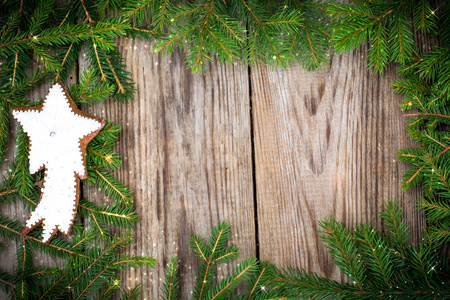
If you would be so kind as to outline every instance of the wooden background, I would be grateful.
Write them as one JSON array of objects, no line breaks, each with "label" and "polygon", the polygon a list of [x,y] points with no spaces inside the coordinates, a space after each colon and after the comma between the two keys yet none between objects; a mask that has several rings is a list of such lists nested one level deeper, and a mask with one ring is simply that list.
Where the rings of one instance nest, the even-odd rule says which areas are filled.
[{"label": "wooden background", "polygon": [[[373,75],[367,68],[363,48],[343,56],[332,54],[329,66],[316,73],[306,71],[297,65],[286,70],[259,65],[248,67],[238,64],[223,65],[215,60],[205,66],[205,74],[193,74],[185,68],[185,53],[177,51],[167,59],[154,53],[151,43],[128,39],[120,39],[120,49],[138,90],[132,103],[122,104],[111,101],[84,108],[88,112],[123,125],[117,149],[124,161],[117,177],[133,190],[134,205],[142,219],[135,229],[136,241],[126,252],[133,254],[155,256],[158,264],[153,268],[127,271],[123,273],[125,286],[143,285],[141,299],[159,299],[166,259],[176,254],[181,261],[181,299],[187,299],[191,293],[198,265],[188,248],[188,239],[194,232],[208,237],[212,227],[224,219],[232,225],[231,241],[241,249],[241,259],[252,256],[271,261],[282,267],[290,265],[311,270],[338,280],[343,279],[331,260],[317,234],[319,220],[332,216],[350,226],[363,222],[382,228],[378,213],[384,201],[394,197],[401,203],[416,243],[425,222],[415,207],[416,192],[406,192],[401,189],[401,177],[407,167],[395,159],[397,149],[414,145],[407,135],[406,121],[399,108],[401,97],[393,92],[391,84],[396,77],[395,66],[390,67],[383,75]],[[13,270],[15,244],[9,242],[7,252],[0,260],[3,269]],[[83,197],[103,204],[106,198],[95,188],[84,187]],[[21,220],[28,218],[20,206],[7,208],[10,215]],[[231,270],[238,261],[218,271],[219,278]],[[45,88],[35,93],[41,98],[48,92]],[[86,65],[80,57],[80,71]],[[35,256],[38,262],[50,259]]]}]

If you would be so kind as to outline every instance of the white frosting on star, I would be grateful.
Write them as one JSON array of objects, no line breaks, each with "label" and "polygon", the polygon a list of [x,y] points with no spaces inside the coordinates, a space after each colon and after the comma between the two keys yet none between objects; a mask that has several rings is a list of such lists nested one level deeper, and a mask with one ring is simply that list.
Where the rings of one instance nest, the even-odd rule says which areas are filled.
[{"label": "white frosting on star", "polygon": [[40,202],[25,225],[31,227],[44,218],[43,242],[49,240],[56,227],[61,231],[68,234],[74,215],[77,194],[75,173],[81,177],[85,176],[85,170],[82,153],[80,146],[80,140],[87,135],[101,128],[103,124],[92,118],[87,118],[73,112],[62,86],[58,83],[51,88],[45,100],[41,111],[35,110],[13,110],[13,115],[19,122],[30,139],[29,170],[33,174],[45,165],[46,170],[44,188],[42,188],[42,197]]}]

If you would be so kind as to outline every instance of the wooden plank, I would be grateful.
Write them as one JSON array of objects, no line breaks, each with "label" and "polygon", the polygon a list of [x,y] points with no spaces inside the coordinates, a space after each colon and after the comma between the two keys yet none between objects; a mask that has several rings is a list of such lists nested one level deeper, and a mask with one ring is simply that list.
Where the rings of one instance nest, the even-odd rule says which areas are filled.
[{"label": "wooden plank", "polygon": [[[125,272],[125,286],[133,286],[140,282],[142,286],[142,299],[158,299],[164,276],[164,263],[169,256],[176,255],[181,259],[181,299],[188,299],[193,287],[197,265],[188,248],[188,239],[194,232],[208,237],[212,227],[220,220],[227,220],[232,226],[232,241],[241,249],[241,258],[256,255],[252,175],[250,115],[249,106],[249,81],[247,68],[240,65],[222,65],[215,61],[205,66],[205,75],[193,75],[186,69],[184,53],[176,52],[169,58],[163,59],[158,54],[154,54],[150,43],[123,38],[119,43],[121,52],[138,88],[134,101],[126,105],[113,102],[95,105],[87,110],[91,113],[121,124],[123,129],[116,149],[122,157],[123,164],[116,176],[134,191],[135,206],[142,219],[135,229],[136,243],[129,249],[129,253],[154,256],[158,261],[154,268],[140,271],[130,270]],[[88,199],[100,199],[96,189],[84,188],[84,196]]]},{"label": "wooden plank", "polygon": [[256,173],[256,188],[260,253],[261,259],[270,259],[280,266],[293,265],[336,278],[341,276],[337,268],[333,265],[317,235],[317,222],[331,216],[352,227],[357,223],[365,222],[380,227],[379,208],[383,202],[392,198],[397,199],[403,204],[414,238],[418,240],[418,233],[424,225],[424,220],[414,206],[417,193],[402,191],[400,178],[406,169],[405,165],[396,161],[395,152],[403,147],[412,146],[412,141],[407,136],[407,119],[401,117],[399,106],[401,97],[394,93],[391,84],[396,77],[395,68],[390,68],[382,75],[373,75],[367,68],[363,54],[365,49],[343,56],[331,55],[330,66],[317,73],[305,71],[297,65],[286,70],[278,68],[273,71],[268,67],[259,65],[252,69],[251,74]]}]

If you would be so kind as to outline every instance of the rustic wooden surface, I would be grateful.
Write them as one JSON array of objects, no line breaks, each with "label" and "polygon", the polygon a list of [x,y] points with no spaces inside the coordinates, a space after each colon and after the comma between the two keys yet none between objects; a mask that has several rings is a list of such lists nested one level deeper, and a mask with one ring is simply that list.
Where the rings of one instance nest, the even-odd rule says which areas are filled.
[{"label": "rustic wooden surface", "polygon": [[[154,268],[140,271],[130,270],[124,273],[127,285],[142,284],[142,299],[158,299],[166,260],[176,254],[181,261],[181,279],[182,299],[187,299],[193,286],[197,266],[188,248],[188,238],[195,233],[208,237],[212,227],[222,220],[228,221],[232,227],[232,235],[230,241],[239,247],[243,258],[256,255],[251,139],[250,102],[248,71],[246,67],[237,65],[225,66],[218,63],[208,64],[204,75],[193,75],[186,68],[184,55],[177,52],[166,60],[154,53],[149,43],[125,39],[120,42],[121,51],[138,89],[134,101],[126,105],[110,102],[94,106],[89,112],[121,124],[123,129],[116,149],[123,158],[123,165],[117,177],[134,190],[135,206],[142,219],[135,229],[136,242],[130,250],[133,254],[154,256],[158,262]],[[96,198],[97,191],[86,189],[84,195],[88,199]],[[228,272],[232,269],[228,267],[223,271]]]},{"label": "rustic wooden surface", "polygon": [[[366,222],[382,228],[378,212],[382,202],[395,197],[403,206],[415,240],[424,224],[415,207],[416,192],[403,192],[400,187],[400,178],[407,167],[395,160],[395,151],[413,144],[407,136],[406,123],[398,107],[401,97],[393,93],[390,83],[396,77],[394,67],[382,75],[371,75],[364,60],[363,49],[344,56],[332,55],[329,67],[312,74],[296,65],[286,70],[259,65],[249,68],[238,64],[224,65],[214,61],[205,66],[205,74],[191,74],[184,63],[185,55],[178,51],[166,59],[154,53],[149,42],[120,39],[120,49],[138,90],[132,103],[122,104],[111,101],[84,108],[88,112],[123,125],[116,149],[124,161],[116,176],[134,191],[134,205],[142,219],[135,229],[136,242],[126,250],[132,254],[154,256],[158,262],[154,268],[127,271],[123,273],[125,286],[142,285],[142,299],[159,299],[165,259],[176,254],[181,261],[181,299],[189,299],[198,265],[188,249],[188,239],[194,232],[208,237],[212,226],[225,219],[232,225],[231,242],[239,246],[242,258],[252,256],[270,260],[281,267],[291,265],[315,271],[336,279],[341,278],[316,234],[318,221],[332,215],[351,227],[360,222]],[[83,197],[98,203],[109,202],[95,187],[83,187]],[[7,255],[0,258],[1,269],[12,270],[15,246],[11,245]],[[21,208],[12,207],[5,213],[24,221],[27,217]],[[229,271],[236,263],[219,271],[219,277]],[[80,70],[86,65],[80,57]],[[38,97],[46,96],[44,90]]]},{"label": "rustic wooden surface", "polygon": [[383,75],[374,75],[368,70],[361,50],[343,56],[331,55],[330,66],[317,73],[307,72],[298,66],[285,70],[277,68],[274,72],[262,64],[251,70],[252,96],[254,136],[256,192],[260,254],[261,259],[270,259],[280,266],[293,265],[338,279],[340,275],[338,268],[332,263],[316,233],[320,229],[317,222],[331,216],[351,227],[360,222],[367,222],[381,229],[381,221],[378,213],[383,202],[393,198],[401,201],[416,241],[418,231],[424,224],[422,217],[414,207],[416,194],[402,191],[400,178],[407,167],[396,160],[395,153],[398,149],[412,145],[412,141],[407,136],[407,120],[401,117],[401,112],[398,106],[402,98],[394,93],[391,84],[395,76],[395,69],[391,68]]}]

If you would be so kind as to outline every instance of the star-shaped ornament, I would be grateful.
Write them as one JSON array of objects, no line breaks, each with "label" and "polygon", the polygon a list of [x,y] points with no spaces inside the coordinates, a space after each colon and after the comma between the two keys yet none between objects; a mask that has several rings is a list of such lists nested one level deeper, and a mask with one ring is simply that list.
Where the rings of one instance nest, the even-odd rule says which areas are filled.
[{"label": "star-shaped ornament", "polygon": [[45,168],[44,183],[39,203],[21,231],[22,236],[26,234],[34,228],[42,223],[43,227],[42,240],[47,244],[58,230],[67,235],[69,234],[76,214],[79,196],[79,178],[87,179],[86,160],[86,146],[97,134],[105,124],[104,120],[90,115],[79,110],[68,94],[62,83],[58,82],[50,88],[49,93],[40,106],[13,109],[12,113],[28,135],[30,140],[29,163],[30,174]]}]

